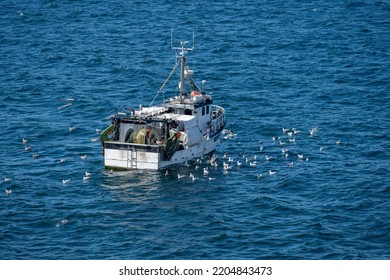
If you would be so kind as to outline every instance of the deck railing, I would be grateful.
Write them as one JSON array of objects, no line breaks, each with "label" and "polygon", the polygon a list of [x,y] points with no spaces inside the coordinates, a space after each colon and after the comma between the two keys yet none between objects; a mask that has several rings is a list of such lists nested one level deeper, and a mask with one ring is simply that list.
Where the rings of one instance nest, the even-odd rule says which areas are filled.
[{"label": "deck railing", "polygon": [[221,107],[216,105],[212,105],[211,107],[212,121],[212,130],[214,134],[216,134],[222,130],[225,125],[225,112],[224,108]]}]

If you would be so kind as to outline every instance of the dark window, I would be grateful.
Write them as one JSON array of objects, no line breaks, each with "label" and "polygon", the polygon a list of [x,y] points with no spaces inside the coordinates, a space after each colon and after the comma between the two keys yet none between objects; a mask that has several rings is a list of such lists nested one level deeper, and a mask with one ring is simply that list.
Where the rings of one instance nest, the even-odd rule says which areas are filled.
[{"label": "dark window", "polygon": [[205,115],[205,107],[202,107],[202,115]]},{"label": "dark window", "polygon": [[210,109],[208,105],[206,108],[206,114],[209,114],[209,109]]}]

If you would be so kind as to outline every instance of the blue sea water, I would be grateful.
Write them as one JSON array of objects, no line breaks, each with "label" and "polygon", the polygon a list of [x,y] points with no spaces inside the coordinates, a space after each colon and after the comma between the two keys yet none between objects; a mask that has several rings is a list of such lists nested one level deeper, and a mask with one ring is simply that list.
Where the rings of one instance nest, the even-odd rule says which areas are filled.
[{"label": "blue sea water", "polygon": [[[16,1],[2,0],[0,4],[0,113],[3,133],[0,142],[0,259],[390,259],[390,1],[254,1],[78,1]],[[175,64],[175,53],[170,49],[172,27],[175,42],[191,39],[195,30],[195,50],[188,54],[189,64],[195,71],[195,78],[207,80],[206,89],[212,92],[215,103],[225,107],[229,129],[238,134],[232,139],[222,139],[216,153],[222,163],[224,153],[244,164],[224,175],[221,165],[215,169],[209,168],[213,182],[203,175],[202,168],[184,167],[166,173],[134,171],[109,173],[104,168],[101,146],[95,129],[104,129],[109,123],[108,116],[127,107],[149,104]],[[281,128],[295,128],[302,133],[293,135],[295,143],[289,141],[289,137]],[[176,81],[170,81],[165,94],[169,97],[177,88]],[[253,159],[257,155],[258,166],[250,167],[243,156]],[[290,153],[287,159],[281,152],[281,140]],[[83,181],[85,171],[91,172],[91,180]],[[190,171],[198,178],[194,183],[188,176]],[[177,174],[187,174],[186,178],[178,181]],[[308,132],[313,128],[319,128],[314,136]],[[29,144],[22,144],[22,138],[28,138]],[[266,161],[264,156],[272,156],[274,160]]]}]

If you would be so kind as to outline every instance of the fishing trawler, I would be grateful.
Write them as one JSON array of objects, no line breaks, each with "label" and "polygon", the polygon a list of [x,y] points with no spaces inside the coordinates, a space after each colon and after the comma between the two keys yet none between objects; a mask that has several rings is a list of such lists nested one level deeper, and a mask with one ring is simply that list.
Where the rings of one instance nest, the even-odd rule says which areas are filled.
[{"label": "fishing trawler", "polygon": [[[187,47],[188,41],[180,42],[180,47],[173,47],[171,42],[171,48],[176,51],[176,64],[149,107],[140,107],[136,110],[131,110],[116,113],[110,117],[112,122],[99,136],[103,147],[104,162],[106,169],[123,170],[135,169],[150,170],[160,170],[175,165],[183,164],[212,153],[216,148],[220,136],[225,124],[225,109],[213,104],[212,95],[205,93],[205,81],[201,81],[201,88],[196,84],[193,78],[193,72],[186,64],[186,54],[194,49],[194,41],[191,47]],[[180,64],[180,76],[179,89],[173,97],[163,101],[161,105],[153,105],[155,100]]]}]

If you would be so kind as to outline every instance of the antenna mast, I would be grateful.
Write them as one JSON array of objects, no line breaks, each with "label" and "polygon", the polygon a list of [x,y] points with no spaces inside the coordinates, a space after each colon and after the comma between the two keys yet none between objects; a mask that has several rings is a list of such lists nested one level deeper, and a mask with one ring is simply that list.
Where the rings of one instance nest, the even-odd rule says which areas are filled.
[{"label": "antenna mast", "polygon": [[194,31],[193,29],[193,34],[192,47],[186,47],[189,42],[187,41],[181,41],[180,43],[180,47],[173,47],[173,29],[171,29],[171,47],[173,50],[180,51],[178,56],[176,57],[181,59],[180,60],[181,67],[180,76],[180,99],[181,103],[183,101],[184,91],[184,86],[185,68],[185,54],[194,49]]}]

